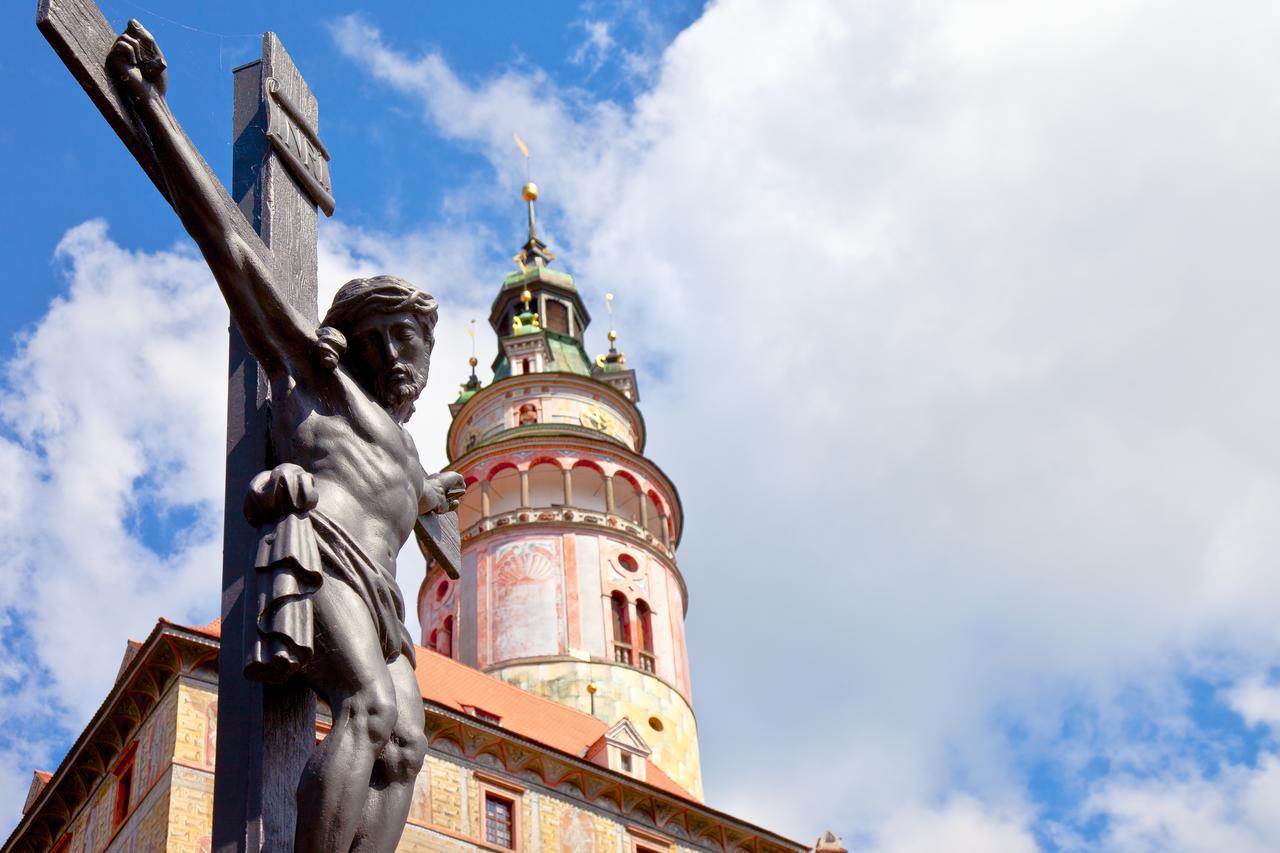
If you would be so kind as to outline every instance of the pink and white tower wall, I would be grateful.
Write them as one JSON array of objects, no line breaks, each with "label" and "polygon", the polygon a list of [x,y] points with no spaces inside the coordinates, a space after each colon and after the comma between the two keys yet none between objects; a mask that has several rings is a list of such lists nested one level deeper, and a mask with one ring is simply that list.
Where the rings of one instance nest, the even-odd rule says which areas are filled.
[{"label": "pink and white tower wall", "polygon": [[464,475],[468,488],[459,512],[463,556],[461,578],[455,581],[430,563],[418,600],[424,645],[536,694],[589,713],[614,727],[623,771],[643,773],[644,761],[632,762],[628,754],[643,756],[701,800],[700,763],[684,628],[688,592],[675,558],[683,521],[677,489],[660,468],[643,455],[646,431],[634,371],[627,368],[611,328],[609,353],[592,361],[585,352],[583,334],[591,318],[570,274],[549,267],[554,257],[537,235],[534,207],[538,189],[530,182],[522,192],[528,208],[529,238],[516,258],[522,270],[505,277],[488,319],[499,340],[493,380],[483,387],[473,371],[456,403],[446,442],[450,468]]}]

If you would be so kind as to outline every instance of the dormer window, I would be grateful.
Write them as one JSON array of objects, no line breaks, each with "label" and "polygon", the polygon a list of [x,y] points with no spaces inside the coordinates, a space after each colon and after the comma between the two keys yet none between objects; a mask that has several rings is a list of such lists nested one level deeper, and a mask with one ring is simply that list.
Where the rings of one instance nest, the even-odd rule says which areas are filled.
[{"label": "dormer window", "polygon": [[629,719],[624,717],[589,747],[584,755],[587,760],[644,782],[647,759],[652,751]]},{"label": "dormer window", "polygon": [[500,715],[485,710],[471,705],[463,705],[463,710],[467,713],[479,719],[496,725],[500,724],[501,719]]}]

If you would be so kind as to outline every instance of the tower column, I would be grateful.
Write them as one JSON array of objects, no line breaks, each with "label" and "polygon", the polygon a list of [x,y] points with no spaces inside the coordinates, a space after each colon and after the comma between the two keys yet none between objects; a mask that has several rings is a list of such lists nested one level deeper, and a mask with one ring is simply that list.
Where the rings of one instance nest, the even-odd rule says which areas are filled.
[{"label": "tower column", "polygon": [[670,540],[668,526],[667,515],[664,513],[659,513],[660,533],[660,538],[664,546],[665,547],[670,548]]},{"label": "tower column", "polygon": [[519,471],[521,509],[526,509],[530,507],[529,488],[529,478],[527,469]]},{"label": "tower column", "polygon": [[563,470],[564,506],[568,507],[573,505],[573,496],[571,474],[571,470],[567,468]]},{"label": "tower column", "polygon": [[490,499],[489,490],[490,484],[488,480],[481,481],[481,513],[482,519],[488,519],[490,516]]},{"label": "tower column", "polygon": [[639,508],[639,524],[642,529],[647,531],[648,519],[648,497],[642,492],[638,494]]},{"label": "tower column", "polygon": [[615,504],[613,480],[612,474],[605,477],[605,488],[606,510],[607,514],[611,515],[615,514]]}]

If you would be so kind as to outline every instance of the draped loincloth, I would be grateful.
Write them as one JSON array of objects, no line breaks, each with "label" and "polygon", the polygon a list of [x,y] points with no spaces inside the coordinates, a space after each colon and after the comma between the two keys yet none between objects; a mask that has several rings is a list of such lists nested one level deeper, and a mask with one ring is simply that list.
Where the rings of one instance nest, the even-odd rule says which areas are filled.
[{"label": "draped loincloth", "polygon": [[337,579],[355,591],[369,610],[384,658],[389,663],[402,654],[414,665],[416,661],[413,642],[404,622],[404,600],[393,573],[372,561],[346,531],[317,508],[318,499],[313,476],[295,464],[287,463],[255,476],[245,502],[245,516],[262,531],[255,561],[257,588],[257,630],[243,669],[247,679],[281,683],[308,665],[315,651],[314,595],[327,579]]}]

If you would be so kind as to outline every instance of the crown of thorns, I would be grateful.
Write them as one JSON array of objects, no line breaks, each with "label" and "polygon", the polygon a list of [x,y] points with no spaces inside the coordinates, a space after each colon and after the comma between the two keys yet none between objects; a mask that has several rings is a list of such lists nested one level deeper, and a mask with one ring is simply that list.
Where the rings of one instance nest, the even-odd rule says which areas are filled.
[{"label": "crown of thorns", "polygon": [[438,302],[431,296],[403,279],[388,274],[366,278],[353,279],[342,286],[335,295],[334,299],[321,324],[344,332],[351,329],[364,317],[373,313],[385,314],[406,311],[417,316],[427,334],[431,334],[437,319]]}]

